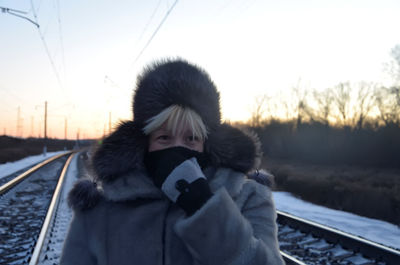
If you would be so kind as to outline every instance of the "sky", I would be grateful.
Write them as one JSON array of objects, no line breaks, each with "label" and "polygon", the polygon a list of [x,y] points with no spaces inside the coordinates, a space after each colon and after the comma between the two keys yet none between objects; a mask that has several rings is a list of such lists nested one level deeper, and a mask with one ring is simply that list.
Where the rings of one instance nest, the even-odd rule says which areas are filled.
[{"label": "sky", "polygon": [[249,119],[257,97],[282,95],[291,96],[291,88],[300,82],[311,89],[324,89],[345,81],[390,82],[384,71],[384,64],[390,60],[390,51],[400,40],[398,32],[400,5],[399,0],[331,0],[276,1],[270,0],[172,0],[124,1],[0,0],[0,6],[27,12],[27,14],[17,13],[39,23],[40,29],[27,20],[0,11],[0,134],[27,137],[44,135],[44,123],[45,101],[48,102],[47,137],[70,138],[99,138],[123,120],[132,119],[131,103],[137,75],[145,65],[157,59],[182,57],[204,68],[215,82],[221,95],[221,109],[224,120],[237,121]]}]

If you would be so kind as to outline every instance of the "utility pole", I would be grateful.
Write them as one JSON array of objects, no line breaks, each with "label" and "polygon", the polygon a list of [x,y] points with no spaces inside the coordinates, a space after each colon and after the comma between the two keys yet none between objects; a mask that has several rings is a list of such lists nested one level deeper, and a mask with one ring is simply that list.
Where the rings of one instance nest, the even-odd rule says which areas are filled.
[{"label": "utility pole", "polygon": [[38,138],[41,138],[41,136],[42,126],[41,128],[42,124],[40,120],[38,123]]},{"label": "utility pole", "polygon": [[44,119],[44,137],[46,141],[47,139],[47,101],[45,101],[45,111],[44,116],[45,114]]},{"label": "utility pole", "polygon": [[68,150],[67,149],[67,125],[68,125],[67,121],[67,117],[65,117],[65,123],[64,138],[64,151]]},{"label": "utility pole", "polygon": [[34,137],[34,116],[31,116],[31,130],[30,137]]},{"label": "utility pole", "polygon": [[17,119],[17,129],[16,136],[18,137],[22,137],[22,125],[21,110],[20,106],[18,106]]},{"label": "utility pole", "polygon": [[45,114],[44,121],[44,142],[43,155],[46,156],[47,152],[47,101],[45,101],[45,111],[44,116]]},{"label": "utility pole", "polygon": [[67,140],[67,124],[68,126],[67,121],[67,117],[65,117],[65,127],[64,136],[64,140]]},{"label": "utility pole", "polygon": [[79,149],[79,142],[80,128],[78,128],[76,138],[76,143],[74,147],[74,149]]},{"label": "utility pole", "polygon": [[16,137],[19,137],[19,133],[20,121],[20,106],[18,106],[17,111],[17,120],[16,133]]},{"label": "utility pole", "polygon": [[109,112],[109,134],[111,134],[111,112]]}]

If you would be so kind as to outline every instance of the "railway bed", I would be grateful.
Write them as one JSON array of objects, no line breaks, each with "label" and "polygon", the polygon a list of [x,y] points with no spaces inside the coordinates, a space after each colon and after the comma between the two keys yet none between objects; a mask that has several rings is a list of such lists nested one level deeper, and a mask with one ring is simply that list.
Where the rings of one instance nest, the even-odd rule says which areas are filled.
[{"label": "railway bed", "polygon": [[[0,212],[4,213],[0,217],[0,264],[36,264],[51,265],[58,264],[64,239],[72,216],[72,211],[67,207],[66,199],[68,191],[64,186],[70,188],[79,175],[87,174],[85,165],[88,158],[86,153],[82,152],[72,158],[72,154],[67,160],[67,153],[45,166],[38,165],[41,169],[32,173],[27,177],[11,187],[6,189],[0,186]],[[400,265],[400,252],[395,250],[343,232],[278,211],[278,237],[282,256],[288,265],[293,264],[302,265],[306,264],[317,265],[367,265],[371,264],[382,265]],[[66,174],[67,166],[72,159],[76,159],[76,171]]]}]

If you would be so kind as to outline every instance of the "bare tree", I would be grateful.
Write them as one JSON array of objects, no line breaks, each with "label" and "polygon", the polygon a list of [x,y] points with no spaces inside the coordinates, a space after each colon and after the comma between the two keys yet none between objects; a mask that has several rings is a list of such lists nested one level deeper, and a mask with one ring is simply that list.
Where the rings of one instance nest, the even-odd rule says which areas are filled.
[{"label": "bare tree", "polygon": [[266,103],[269,101],[269,97],[266,95],[262,95],[264,96],[257,96],[255,99],[255,105],[253,106],[252,115],[251,113],[250,123],[252,127],[258,127],[262,125],[265,108]]},{"label": "bare tree", "polygon": [[349,125],[350,109],[350,100],[351,88],[350,84],[347,82],[345,83],[341,83],[333,88],[332,93],[333,91],[333,101],[338,111],[339,115],[338,120],[341,120],[342,124],[342,125],[346,126]]},{"label": "bare tree", "polygon": [[293,100],[293,109],[292,111],[294,116],[296,120],[296,126],[298,126],[307,118],[308,118],[313,121],[313,114],[308,105],[306,100],[309,93],[307,89],[301,86],[300,81],[302,80],[299,80],[296,86],[292,87],[292,92],[291,96]]},{"label": "bare tree", "polygon": [[376,105],[379,111],[380,120],[386,125],[392,124],[396,124],[400,127],[400,89],[397,87],[388,88],[384,87],[377,87],[374,92],[375,100]]},{"label": "bare tree", "polygon": [[374,95],[373,91],[375,86],[373,83],[369,83],[361,82],[358,86],[357,97],[355,102],[353,106],[353,125],[356,129],[360,129],[363,128],[365,121],[375,104]]},{"label": "bare tree", "polygon": [[317,105],[314,116],[316,120],[326,125],[329,125],[329,119],[331,115],[333,99],[333,93],[331,88],[328,88],[320,92],[315,90],[313,92],[313,97],[317,104]]}]

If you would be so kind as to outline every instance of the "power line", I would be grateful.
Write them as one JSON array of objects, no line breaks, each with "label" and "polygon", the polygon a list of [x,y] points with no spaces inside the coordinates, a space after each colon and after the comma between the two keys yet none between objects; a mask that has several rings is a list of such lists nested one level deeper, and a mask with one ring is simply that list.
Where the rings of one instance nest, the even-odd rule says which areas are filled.
[{"label": "power line", "polygon": [[146,48],[148,47],[152,40],[155,36],[165,21],[168,17],[169,15],[176,5],[178,1],[179,0],[176,0],[169,10],[168,10],[166,14],[154,32],[144,47],[141,51],[136,58],[133,63],[134,66],[135,64],[143,53]]},{"label": "power line", "polygon": [[[44,0],[40,0],[39,4],[36,10],[36,13],[38,13],[42,5],[42,1]],[[33,8],[31,4],[30,10],[27,12],[30,13],[31,12]]]},{"label": "power line", "polygon": [[[63,88],[62,83],[58,72],[55,66],[55,64],[51,56],[48,46],[42,33],[40,27],[38,27],[38,32],[44,46],[46,53],[51,64],[55,75],[57,79],[59,85],[62,90]],[[37,14],[34,7],[33,0],[31,0],[31,6],[34,18],[36,23],[38,24]]]},{"label": "power line", "polygon": [[[17,100],[23,104],[28,105],[32,102],[29,101],[19,97],[18,95],[11,91],[7,88],[0,85],[0,89],[1,89],[0,91],[5,92],[6,92],[10,95],[17,99]],[[2,102],[2,104],[7,104],[7,101],[3,101],[5,102]]]},{"label": "power line", "polygon": [[161,1],[162,0],[159,0],[157,5],[153,12],[144,28],[141,33],[141,34],[138,39],[136,43],[140,43],[139,42],[142,38],[144,34],[147,30],[147,29],[154,17],[160,5]]},{"label": "power line", "polygon": [[61,47],[62,59],[64,74],[64,81],[65,79],[65,74],[66,70],[65,63],[65,57],[63,41],[62,27],[60,11],[60,0],[57,0],[57,13],[59,29],[60,45]]}]

